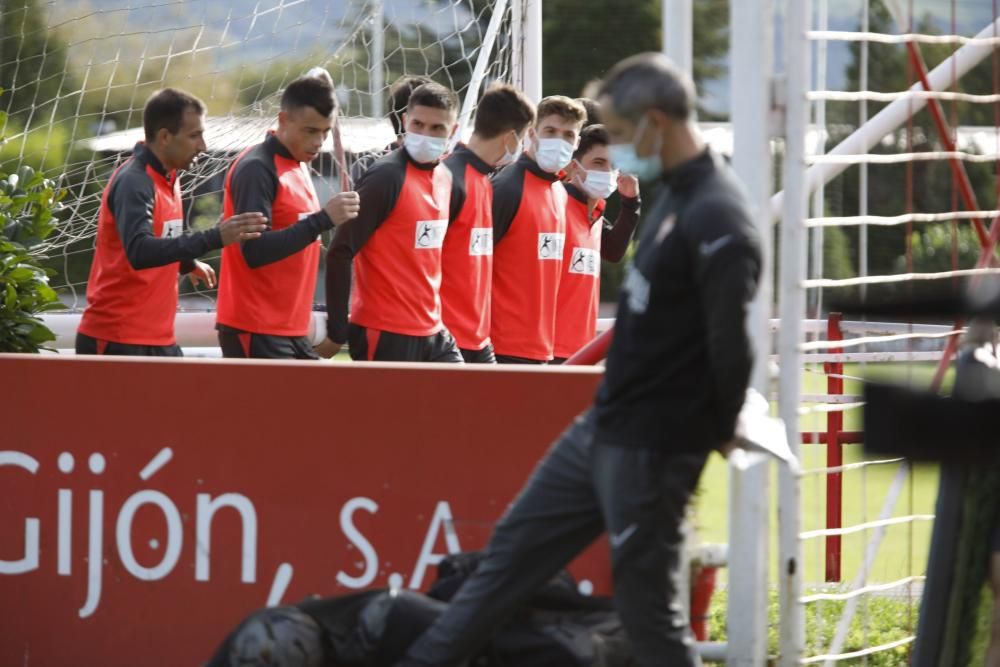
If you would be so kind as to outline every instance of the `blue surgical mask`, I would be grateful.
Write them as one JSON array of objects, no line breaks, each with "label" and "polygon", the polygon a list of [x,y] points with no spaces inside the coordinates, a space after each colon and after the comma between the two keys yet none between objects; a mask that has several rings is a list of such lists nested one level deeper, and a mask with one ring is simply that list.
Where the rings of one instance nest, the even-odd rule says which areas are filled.
[{"label": "blue surgical mask", "polygon": [[505,144],[505,154],[496,165],[497,169],[515,162],[523,151],[523,140],[515,135],[517,139],[517,143],[513,151],[508,151]]},{"label": "blue surgical mask", "polygon": [[586,170],[577,160],[576,162],[582,173],[576,177],[576,181],[587,196],[592,199],[605,199],[613,193],[617,188],[618,172],[615,170],[610,171],[596,170]]},{"label": "blue surgical mask", "polygon": [[660,153],[662,146],[662,137],[657,133],[657,141],[652,155],[645,157],[637,156],[635,142],[641,139],[648,125],[648,116],[644,116],[637,126],[632,142],[620,144],[609,144],[609,154],[613,165],[623,173],[636,176],[640,181],[647,181],[654,180],[660,177],[664,171]]},{"label": "blue surgical mask", "polygon": [[539,138],[535,140],[537,148],[535,158],[538,165],[543,171],[555,174],[570,164],[575,147],[571,143],[559,138]]},{"label": "blue surgical mask", "polygon": [[442,138],[434,137],[407,132],[404,137],[404,147],[412,159],[419,163],[431,163],[437,161],[445,152],[447,145],[447,138]]}]

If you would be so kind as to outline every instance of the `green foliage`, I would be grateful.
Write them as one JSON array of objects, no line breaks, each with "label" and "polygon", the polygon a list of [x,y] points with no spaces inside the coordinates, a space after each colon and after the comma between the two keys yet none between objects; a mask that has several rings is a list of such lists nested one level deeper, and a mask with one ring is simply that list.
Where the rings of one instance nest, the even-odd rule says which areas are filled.
[{"label": "green foliage", "polygon": [[7,139],[0,147],[0,172],[11,173],[21,166],[26,165],[37,171],[61,168],[67,161],[67,149],[71,142],[70,133],[66,123],[60,123],[38,126],[26,132],[20,124],[10,121],[4,131]]},{"label": "green foliage", "polygon": [[[913,270],[917,272],[945,272],[954,268],[967,269],[974,266],[980,255],[980,245],[973,229],[968,223],[945,224],[929,225],[914,231],[911,242],[912,250]],[[896,272],[904,272],[908,269],[905,255],[896,259]]]},{"label": "green foliage", "polygon": [[[61,97],[60,93],[65,90],[76,90],[76,85],[67,67],[68,61],[66,45],[58,36],[47,29],[44,11],[37,0],[17,0],[17,2],[0,2],[2,25],[0,32],[0,87],[7,91],[5,109],[24,126],[49,122],[54,110],[59,117],[69,114],[77,101]],[[52,109],[55,104],[60,104],[59,110]]]},{"label": "green foliage", "polygon": [[[900,640],[912,635],[917,625],[918,603],[891,597],[871,597],[859,604],[843,647],[842,652],[849,652]],[[807,605],[805,617],[806,656],[820,655],[828,652],[846,603],[842,601],[825,601]],[[870,667],[895,667],[909,664],[911,646],[905,645],[891,650],[870,655],[865,658],[842,661],[837,664],[850,665],[864,664]],[[709,614],[709,641],[725,641],[727,592],[721,591],[714,594]],[[768,613],[769,642],[768,649],[770,655],[778,655],[779,605],[777,591],[771,590]]]},{"label": "green foliage", "polygon": [[54,230],[56,220],[54,214],[60,210],[62,193],[56,191],[54,183],[29,166],[22,166],[16,173],[8,174],[0,173],[0,352],[38,352],[46,342],[54,340],[55,336],[38,317],[40,313],[60,307],[55,291],[47,284],[52,271],[41,266],[40,259],[34,252]]},{"label": "green foliage", "polygon": [[[577,0],[547,0],[543,5],[543,81],[546,94],[562,94],[577,98],[589,81],[604,75],[610,67],[623,58],[644,51],[658,51],[662,48],[661,13],[662,2],[658,0],[625,0],[618,2],[580,4]],[[694,4],[693,22],[694,26],[694,80],[699,87],[709,80],[719,77],[724,71],[724,61],[728,47],[728,0],[700,0]]]}]

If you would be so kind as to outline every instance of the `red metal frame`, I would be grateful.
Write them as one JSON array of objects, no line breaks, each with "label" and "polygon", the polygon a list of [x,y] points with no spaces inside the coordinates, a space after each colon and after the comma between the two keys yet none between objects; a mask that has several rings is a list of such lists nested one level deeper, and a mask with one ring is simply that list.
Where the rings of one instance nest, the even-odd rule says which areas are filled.
[{"label": "red metal frame", "polygon": [[[982,249],[976,268],[982,268],[991,263],[1000,234],[1000,218],[995,218],[987,232],[981,220],[976,219],[972,221]],[[971,211],[980,210],[963,163],[953,157],[949,162],[964,205]],[[947,151],[956,151],[940,102],[935,99],[930,99],[928,106],[933,118],[941,140]],[[926,64],[920,51],[919,45],[914,42],[908,42],[907,47],[910,62],[917,74],[925,91],[931,91]],[[950,337],[947,342],[944,353],[935,373],[932,383],[933,390],[939,389],[957,347],[957,337]],[[956,330],[964,324],[960,318],[955,323]]]},{"label": "red metal frame", "polygon": [[[842,472],[828,473],[826,484],[827,490],[826,520],[828,529],[836,529],[842,527]],[[837,436],[843,429],[843,412],[827,412],[827,467],[831,468],[843,466],[843,455],[842,444]],[[827,535],[826,540],[826,557],[825,578],[827,582],[836,582],[841,580],[841,535]],[[825,363],[828,393],[834,395],[843,394],[843,376],[844,366],[842,362]],[[830,341],[843,339],[841,328],[842,315],[838,313],[830,313],[827,323],[827,336]],[[831,353],[842,353],[842,348],[832,348]]]}]

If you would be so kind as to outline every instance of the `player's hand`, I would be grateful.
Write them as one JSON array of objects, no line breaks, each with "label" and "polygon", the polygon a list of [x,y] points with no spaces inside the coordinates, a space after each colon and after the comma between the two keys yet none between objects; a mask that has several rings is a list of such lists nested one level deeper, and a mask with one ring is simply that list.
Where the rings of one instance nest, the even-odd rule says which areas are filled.
[{"label": "player's hand", "polygon": [[324,209],[335,225],[340,225],[358,216],[360,208],[360,199],[358,193],[353,191],[339,193],[332,198],[325,204]]},{"label": "player's hand", "polygon": [[315,346],[314,345],[314,350],[319,357],[324,358],[331,358],[337,354],[342,347],[342,344],[334,343],[330,338],[325,338],[322,342]]},{"label": "player's hand", "polygon": [[266,228],[267,218],[259,212],[250,212],[236,215],[220,222],[219,227],[223,245],[227,246],[235,242],[258,238]]},{"label": "player's hand", "polygon": [[638,197],[639,193],[639,181],[635,176],[623,174],[620,174],[617,181],[619,194],[623,197],[630,198]]},{"label": "player's hand", "polygon": [[191,285],[197,288],[200,283],[204,283],[206,287],[210,289],[215,287],[216,283],[216,275],[214,269],[209,265],[201,261],[195,260],[195,268],[188,274]]},{"label": "player's hand", "polygon": [[718,447],[718,450],[723,457],[728,459],[733,452],[740,447],[739,438],[735,437]]}]

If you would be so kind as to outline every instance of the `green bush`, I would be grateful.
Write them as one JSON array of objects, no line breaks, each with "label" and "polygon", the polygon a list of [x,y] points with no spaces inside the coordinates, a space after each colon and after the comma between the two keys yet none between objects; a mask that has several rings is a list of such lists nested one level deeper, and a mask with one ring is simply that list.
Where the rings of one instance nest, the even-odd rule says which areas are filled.
[{"label": "green bush", "polygon": [[0,173],[0,352],[37,352],[55,337],[38,316],[42,312],[60,307],[55,291],[49,286],[49,278],[55,271],[41,267],[44,240],[55,230],[55,213],[62,209],[60,201],[64,192],[57,192],[53,182],[29,166],[22,166],[13,174]]}]

